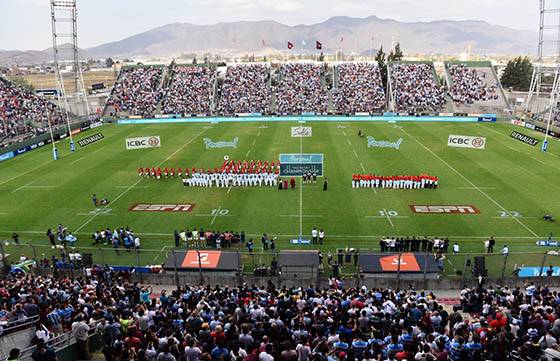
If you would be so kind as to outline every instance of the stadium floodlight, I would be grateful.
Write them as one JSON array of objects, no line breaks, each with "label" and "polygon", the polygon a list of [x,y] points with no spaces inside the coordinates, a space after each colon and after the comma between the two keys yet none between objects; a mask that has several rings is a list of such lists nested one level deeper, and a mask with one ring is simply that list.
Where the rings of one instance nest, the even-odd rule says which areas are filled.
[{"label": "stadium floodlight", "polygon": [[[71,150],[73,151],[73,143],[69,113],[71,110],[74,114],[89,116],[90,111],[80,65],[78,44],[77,39],[77,15],[76,0],[50,0],[51,12],[51,17],[53,48],[53,59],[57,88],[58,105],[64,108],[63,114],[66,118],[66,122],[70,139]],[[63,72],[68,65],[71,68],[72,90],[65,88]]]},{"label": "stadium floodlight", "polygon": [[556,113],[560,112],[560,107],[558,107],[558,94],[560,90],[560,18],[560,0],[539,0],[539,34],[536,63],[533,71],[530,88],[525,105],[525,111],[533,113],[547,123],[546,128],[545,139],[542,145],[542,150],[546,151],[548,147],[548,136],[552,120]]}]

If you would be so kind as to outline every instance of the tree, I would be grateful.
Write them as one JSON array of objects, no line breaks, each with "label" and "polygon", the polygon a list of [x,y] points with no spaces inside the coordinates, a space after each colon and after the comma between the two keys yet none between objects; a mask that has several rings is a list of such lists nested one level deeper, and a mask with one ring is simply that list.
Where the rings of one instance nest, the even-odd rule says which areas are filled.
[{"label": "tree", "polygon": [[388,62],[395,62],[402,61],[403,57],[403,53],[400,46],[400,43],[397,43],[395,46],[394,50],[391,51],[388,57]]},{"label": "tree", "polygon": [[324,58],[324,54],[321,50],[321,54],[319,56],[319,61],[323,62],[325,57]]},{"label": "tree", "polygon": [[8,77],[8,79],[13,85],[22,89],[28,92],[34,92],[34,87],[26,78],[19,76],[12,76]]},{"label": "tree", "polygon": [[387,72],[386,55],[383,50],[383,46],[381,46],[377,53],[375,57],[375,59],[378,64],[380,70],[382,82],[383,82],[383,85],[386,89],[387,81]]},{"label": "tree", "polygon": [[106,68],[111,68],[114,64],[114,62],[112,58],[110,57],[105,60],[105,64]]},{"label": "tree", "polygon": [[502,74],[501,78],[501,82],[504,87],[510,88],[510,87],[514,90],[524,91],[528,91],[530,87],[531,79],[533,71],[533,66],[531,62],[528,57],[522,57],[520,56],[510,61],[509,60]]},{"label": "tree", "polygon": [[195,55],[192,60],[192,64],[195,65],[197,64],[197,60],[196,55]]}]

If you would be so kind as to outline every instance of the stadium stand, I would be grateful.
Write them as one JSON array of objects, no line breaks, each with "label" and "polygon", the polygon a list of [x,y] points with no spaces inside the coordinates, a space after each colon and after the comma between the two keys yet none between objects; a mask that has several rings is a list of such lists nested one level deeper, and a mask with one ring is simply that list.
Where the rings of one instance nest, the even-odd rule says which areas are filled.
[{"label": "stadium stand", "polygon": [[321,63],[310,62],[308,63],[292,63],[282,64],[281,69],[281,79],[276,91],[276,112],[282,115],[312,113],[317,114],[323,114],[327,112],[328,104],[328,95],[324,85],[324,68],[325,64]]},{"label": "stadium stand", "polygon": [[438,83],[432,63],[406,63],[393,63],[389,64],[389,78],[391,90],[391,97],[395,111],[401,111],[417,113],[426,112],[432,112],[441,110],[445,103],[445,91]]},{"label": "stadium stand", "polygon": [[335,66],[335,72],[338,86],[333,91],[333,96],[334,108],[337,113],[348,114],[364,112],[371,113],[381,111],[385,106],[385,91],[384,91],[379,67],[373,63],[342,63]]},{"label": "stadium stand", "polygon": [[170,84],[164,91],[162,107],[162,114],[169,114],[190,115],[194,114],[201,115],[210,115],[211,111],[210,107],[212,102],[213,90],[216,78],[216,72],[214,68],[194,66],[179,66],[173,67]]},{"label": "stadium stand", "polygon": [[448,94],[452,101],[455,112],[472,113],[502,113],[509,107],[500,84],[490,62],[482,62],[472,61],[470,62],[445,62],[445,80],[447,84]]},{"label": "stadium stand", "polygon": [[105,114],[116,115],[131,115],[147,117],[153,116],[162,93],[160,89],[164,67],[158,66],[139,66],[137,67],[129,67],[121,69],[119,76],[112,90],[111,95],[106,104]]},{"label": "stadium stand", "polygon": [[228,66],[226,71],[225,80],[222,86],[220,96],[216,113],[220,115],[249,114],[266,114],[270,113],[271,92],[270,81],[270,68],[268,64],[262,64],[250,63],[248,64],[237,64]]},{"label": "stadium stand", "polygon": [[560,297],[557,292],[530,283],[524,288],[492,287],[462,288],[458,302],[452,309],[445,307],[433,292],[417,291],[411,288],[405,290],[375,289],[345,287],[344,281],[332,277],[329,288],[323,289],[307,286],[278,288],[271,282],[265,287],[243,285],[239,287],[217,286],[181,286],[155,293],[152,287],[128,282],[129,274],[115,271],[107,267],[92,267],[84,277],[58,279],[50,276],[10,275],[0,281],[0,296],[3,304],[26,316],[37,315],[49,333],[39,335],[47,341],[70,331],[78,338],[79,330],[96,330],[103,343],[102,351],[106,360],[263,360],[420,360],[539,360],[542,355],[557,352],[560,333],[560,312],[557,307]]},{"label": "stadium stand", "polygon": [[65,124],[65,118],[62,112],[52,103],[32,93],[15,86],[5,79],[0,78],[0,139],[4,139],[3,145],[24,140],[48,132],[48,114],[50,111],[52,125],[55,126]]}]

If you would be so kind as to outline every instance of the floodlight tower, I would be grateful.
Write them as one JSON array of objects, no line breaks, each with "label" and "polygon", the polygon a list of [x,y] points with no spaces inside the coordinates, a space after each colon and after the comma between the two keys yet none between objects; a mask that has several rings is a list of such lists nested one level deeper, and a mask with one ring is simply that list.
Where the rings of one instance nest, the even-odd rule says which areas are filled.
[{"label": "floodlight tower", "polygon": [[[80,65],[77,32],[77,13],[76,0],[50,0],[53,48],[53,58],[57,89],[57,93],[59,105],[63,105],[69,133],[70,127],[68,112],[71,111],[78,115],[89,115],[90,111]],[[72,79],[69,87],[65,90],[64,77],[65,72]],[[67,72],[64,71],[67,66],[69,68]]]},{"label": "floodlight tower", "polygon": [[[560,53],[560,0],[539,0],[539,36],[537,52],[537,60],[533,71],[530,88],[525,105],[525,110],[533,113],[542,118],[547,124],[547,129],[542,147],[542,151],[546,151],[548,144],[547,138],[554,111],[557,105],[560,88],[559,89]],[[541,102],[539,97],[548,98],[545,103]]]}]

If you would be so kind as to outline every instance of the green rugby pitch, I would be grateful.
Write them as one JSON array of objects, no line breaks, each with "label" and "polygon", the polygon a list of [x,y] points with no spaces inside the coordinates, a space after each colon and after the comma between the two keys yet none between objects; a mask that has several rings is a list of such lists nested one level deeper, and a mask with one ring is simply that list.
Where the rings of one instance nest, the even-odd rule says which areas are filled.
[{"label": "green rugby pitch", "polygon": [[[67,139],[58,145],[61,158],[53,162],[50,147],[45,147],[0,163],[0,237],[9,240],[13,231],[19,233],[24,244],[48,245],[44,231],[61,223],[78,236],[78,246],[90,246],[92,232],[97,229],[128,226],[141,236],[143,249],[154,251],[148,258],[158,260],[163,250],[173,247],[173,231],[195,227],[213,230],[243,230],[253,238],[258,249],[262,232],[278,238],[277,249],[291,248],[332,250],[348,247],[378,250],[378,240],[385,236],[446,236],[460,244],[462,252],[483,252],[483,241],[487,236],[495,235],[497,251],[507,242],[511,252],[543,252],[534,242],[559,232],[558,223],[544,222],[541,217],[545,212],[560,218],[560,143],[552,139],[548,154],[509,137],[513,129],[540,139],[542,135],[504,123],[487,124],[453,123],[329,123],[307,122],[314,130],[311,138],[291,138],[290,128],[298,123],[210,123],[154,125],[107,125],[75,136],[76,141],[98,132],[104,133],[104,139],[70,153]],[[178,179],[156,180],[139,178],[136,168],[153,166],[212,168],[221,166],[225,155],[234,160],[277,160],[280,153],[324,153],[324,172],[329,181],[329,191],[322,191],[322,178],[315,184],[302,185],[299,179],[295,190],[280,191],[273,187],[185,188]],[[369,172],[380,175],[428,173],[440,177],[438,190],[394,190],[352,189],[351,174]],[[409,205],[474,205],[481,214],[414,214]],[[487,136],[486,150],[479,150],[447,147],[448,134]],[[128,209],[136,203],[194,204],[193,212],[132,212]],[[126,151],[125,137],[161,136],[162,147]],[[290,245],[289,240],[300,235],[309,236],[313,226],[326,231],[325,245]],[[367,148],[367,140],[357,135],[359,129],[379,140],[395,141],[402,137],[401,149]],[[206,149],[202,138],[230,141],[239,136],[238,148]],[[93,193],[110,200],[108,207],[95,210],[90,200]],[[121,254],[114,260],[127,262]],[[8,253],[22,253],[21,248]]]}]

